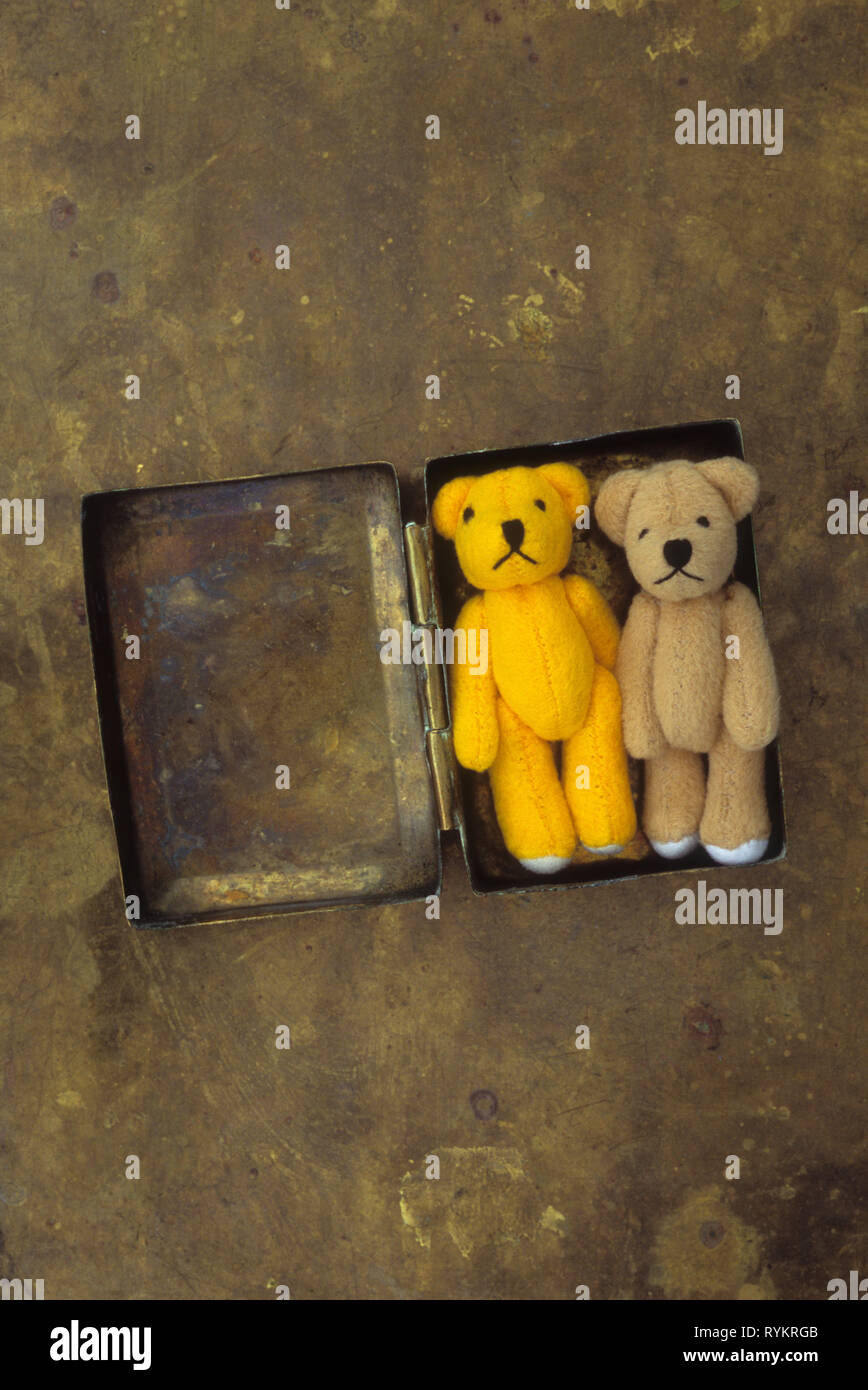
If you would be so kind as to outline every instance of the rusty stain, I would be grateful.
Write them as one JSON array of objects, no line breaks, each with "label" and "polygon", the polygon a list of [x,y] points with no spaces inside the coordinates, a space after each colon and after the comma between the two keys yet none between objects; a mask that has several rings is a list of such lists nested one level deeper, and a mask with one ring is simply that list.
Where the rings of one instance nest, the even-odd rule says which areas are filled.
[{"label": "rusty stain", "polygon": [[470,1097],[470,1103],[476,1118],[485,1121],[492,1119],[497,1114],[499,1106],[496,1095],[490,1090],[481,1089],[473,1092]]},{"label": "rusty stain", "polygon": [[684,1017],[684,1026],[691,1041],[709,1050],[715,1050],[719,1047],[724,1031],[721,1019],[706,1005],[700,1004],[689,1009]]},{"label": "rusty stain", "polygon": [[491,8],[485,11],[485,20],[490,23],[500,23],[502,18],[499,12],[495,8]]},{"label": "rusty stain", "polygon": [[262,263],[263,258],[262,253],[258,247],[252,249],[248,252],[248,256],[251,262],[258,265]]},{"label": "rusty stain", "polygon": [[340,41],[343,46],[357,53],[366,42],[366,35],[356,27],[352,21],[347,30],[341,37]]},{"label": "rusty stain", "polygon": [[713,1249],[720,1245],[724,1238],[725,1234],[725,1228],[721,1222],[717,1221],[710,1221],[702,1224],[700,1228],[699,1235],[701,1242],[707,1247]]},{"label": "rusty stain", "polygon": [[117,301],[120,295],[120,291],[116,275],[110,271],[103,271],[96,274],[92,283],[92,294],[102,303],[113,303]]},{"label": "rusty stain", "polygon": [[74,221],[77,214],[77,206],[72,200],[65,196],[61,196],[54,199],[50,205],[49,214],[50,223],[53,228],[59,230],[66,230]]}]

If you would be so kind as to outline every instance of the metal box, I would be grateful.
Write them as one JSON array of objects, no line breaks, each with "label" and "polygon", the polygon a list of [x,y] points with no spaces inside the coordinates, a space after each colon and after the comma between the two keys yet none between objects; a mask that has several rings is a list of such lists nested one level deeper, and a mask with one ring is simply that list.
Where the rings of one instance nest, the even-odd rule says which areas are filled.
[{"label": "metal box", "polygon": [[[82,514],[85,585],[102,740],[128,917],[135,926],[160,927],[427,897],[440,891],[442,834],[458,832],[474,892],[567,888],[646,874],[715,868],[702,850],[676,864],[658,859],[641,834],[616,858],[604,860],[579,850],[567,870],[542,882],[507,855],[494,818],[487,779],[457,768],[451,751],[446,675],[441,665],[382,664],[379,645],[383,629],[452,625],[468,590],[450,546],[427,523],[428,507],[442,484],[457,475],[556,460],[578,463],[595,492],[611,470],[678,456],[693,460],[744,453],[738,422],[722,420],[429,460],[424,470],[424,521],[404,523],[397,475],[388,463],[93,494],[84,498]],[[622,622],[635,587],[623,554],[594,527],[577,534],[570,566],[596,580]],[[767,782],[773,829],[765,860],[785,854],[785,824],[777,743],[767,751]],[[739,524],[736,576],[760,595],[750,518]]]}]

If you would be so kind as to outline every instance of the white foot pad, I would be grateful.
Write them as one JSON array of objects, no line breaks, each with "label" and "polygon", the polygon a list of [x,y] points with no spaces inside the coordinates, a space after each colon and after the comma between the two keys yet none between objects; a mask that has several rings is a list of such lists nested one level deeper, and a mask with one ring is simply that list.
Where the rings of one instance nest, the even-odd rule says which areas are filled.
[{"label": "white foot pad", "polygon": [[667,859],[677,859],[685,856],[697,847],[699,840],[698,834],[692,834],[675,841],[659,842],[649,839],[649,843],[657,854]]},{"label": "white foot pad", "polygon": [[519,859],[519,863],[531,872],[539,874],[552,874],[560,871],[571,863],[571,859],[554,856],[545,856],[540,858],[530,859]]},{"label": "white foot pad", "polygon": [[768,847],[768,838],[748,840],[734,849],[727,849],[705,843],[704,847],[709,855],[715,862],[726,865],[743,865],[755,863],[761,859]]},{"label": "white foot pad", "polygon": [[602,856],[609,856],[617,854],[623,851],[626,845],[610,845],[599,847],[586,846],[582,841],[582,847],[587,851],[594,854]]}]

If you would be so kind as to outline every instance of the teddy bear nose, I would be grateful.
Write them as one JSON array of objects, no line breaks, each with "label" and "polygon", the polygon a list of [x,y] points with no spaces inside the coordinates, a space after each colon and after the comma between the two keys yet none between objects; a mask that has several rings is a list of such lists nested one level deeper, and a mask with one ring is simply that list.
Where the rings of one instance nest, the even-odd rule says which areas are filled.
[{"label": "teddy bear nose", "polygon": [[525,529],[523,522],[518,519],[511,519],[501,524],[501,528],[505,538],[511,550],[516,550],[520,547],[524,537]]},{"label": "teddy bear nose", "polygon": [[666,542],[663,547],[664,560],[675,569],[681,569],[690,560],[692,553],[692,543],[686,539],[673,539]]}]

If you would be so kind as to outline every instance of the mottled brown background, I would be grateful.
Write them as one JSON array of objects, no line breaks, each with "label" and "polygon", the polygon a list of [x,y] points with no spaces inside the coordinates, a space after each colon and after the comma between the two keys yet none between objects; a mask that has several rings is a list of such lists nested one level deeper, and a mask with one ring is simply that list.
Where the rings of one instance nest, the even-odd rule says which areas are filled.
[{"label": "mottled brown background", "polygon": [[[868,1266],[864,1093],[864,539],[826,534],[827,499],[866,486],[859,354],[868,310],[859,184],[867,133],[858,37],[866,6],[817,0],[591,0],[590,12],[538,0],[414,5],[256,0],[13,0],[0,18],[2,174],[2,494],[46,498],[45,544],[0,537],[3,825],[0,1212],[2,1274],[45,1279],[46,1297],[268,1298],[281,1282],[298,1298],[570,1298],[580,1282],[597,1298],[825,1298],[828,1279]],[[764,485],[755,524],[767,620],[784,690],[782,745],[790,830],[789,861],[747,872],[715,870],[715,883],[784,888],[785,930],[674,926],[675,877],[555,894],[473,899],[456,849],[448,850],[440,922],[417,905],[144,935],[125,926],[98,739],[80,576],[79,495],[94,490],[390,458],[411,485],[426,456],[737,413]],[[784,152],[675,146],[674,111],[698,102],[784,107]],[[105,303],[91,288],[98,273],[114,273],[120,297]],[[728,372],[742,376],[741,402],[723,400]],[[591,245],[591,270],[572,269],[576,243]],[[141,402],[122,396],[129,371],[142,375]],[[273,247],[291,245],[292,270],[274,270]],[[723,1181],[725,1155],[741,1155],[741,1180]],[[497,1114],[470,1105],[478,1089],[497,1095]],[[290,1053],[273,1047],[278,1022],[293,1027]],[[427,373],[441,373],[441,401],[424,400]],[[591,1052],[574,1049],[576,1024],[592,1026]],[[422,1177],[427,1153],[441,1156],[440,1183]],[[141,142],[123,138],[128,113],[142,116]],[[440,142],[422,138],[427,114],[441,116]],[[138,1183],[123,1178],[127,1153],[143,1161]]]}]

